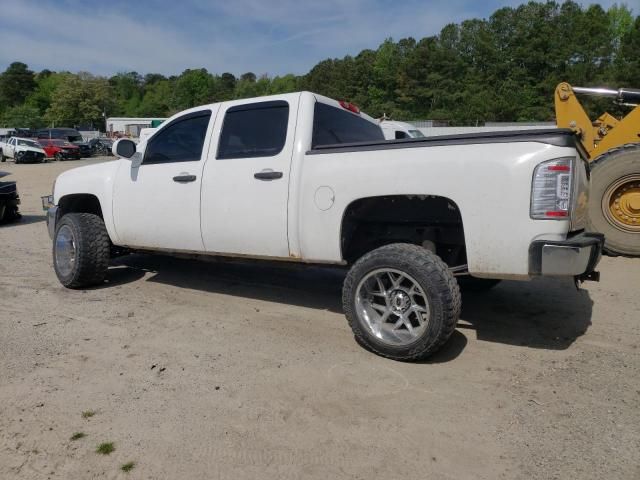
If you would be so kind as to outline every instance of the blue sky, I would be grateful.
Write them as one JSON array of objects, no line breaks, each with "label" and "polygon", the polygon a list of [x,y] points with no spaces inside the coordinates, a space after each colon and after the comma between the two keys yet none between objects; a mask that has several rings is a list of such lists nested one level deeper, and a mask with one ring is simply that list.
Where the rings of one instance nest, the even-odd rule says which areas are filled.
[{"label": "blue sky", "polygon": [[[231,72],[237,75],[249,71],[259,74],[305,73],[320,60],[357,53],[364,48],[375,48],[387,37],[398,39],[410,36],[420,38],[438,33],[445,24],[475,17],[487,18],[496,8],[521,4],[518,0],[318,0],[151,0],[127,1],[123,0],[93,1],[65,0],[0,0],[0,71],[13,61],[21,60],[35,70],[46,68],[54,70],[86,71],[106,75],[132,70],[144,73],[178,74],[187,68],[205,68],[214,73]],[[614,0],[597,1],[606,9]],[[584,5],[597,2],[579,1]],[[632,7],[637,0],[626,3]]]}]

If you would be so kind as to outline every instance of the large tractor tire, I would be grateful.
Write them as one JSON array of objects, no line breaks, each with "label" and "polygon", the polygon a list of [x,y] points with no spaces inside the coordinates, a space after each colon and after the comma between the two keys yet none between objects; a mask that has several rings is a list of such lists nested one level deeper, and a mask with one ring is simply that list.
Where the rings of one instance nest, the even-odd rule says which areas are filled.
[{"label": "large tractor tire", "polygon": [[589,200],[589,212],[588,229],[605,234],[605,253],[614,256],[624,256],[635,257],[640,256],[640,144],[629,144],[618,148],[612,149],[595,159],[591,165],[591,188]]}]

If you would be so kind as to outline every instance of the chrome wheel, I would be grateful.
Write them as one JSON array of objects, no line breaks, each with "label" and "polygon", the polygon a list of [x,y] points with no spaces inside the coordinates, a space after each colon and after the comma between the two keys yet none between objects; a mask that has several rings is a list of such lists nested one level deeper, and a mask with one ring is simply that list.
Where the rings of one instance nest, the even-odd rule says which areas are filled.
[{"label": "chrome wheel", "polygon": [[362,323],[369,331],[374,336],[386,344],[402,346],[410,344],[420,338],[429,324],[430,314],[429,302],[425,293],[416,280],[409,275],[401,271],[388,268],[384,268],[371,271],[365,275],[357,286],[355,303],[356,313]]},{"label": "chrome wheel", "polygon": [[71,274],[74,268],[76,259],[76,241],[72,229],[67,225],[62,225],[58,231],[55,240],[55,254],[54,256],[58,272],[65,277]]}]

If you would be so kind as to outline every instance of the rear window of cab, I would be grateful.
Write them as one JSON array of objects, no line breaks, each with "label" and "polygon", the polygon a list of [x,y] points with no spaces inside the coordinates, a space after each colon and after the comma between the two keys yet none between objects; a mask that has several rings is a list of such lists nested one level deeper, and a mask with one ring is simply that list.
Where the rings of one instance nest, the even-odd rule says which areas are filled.
[{"label": "rear window of cab", "polygon": [[319,146],[372,141],[384,141],[384,136],[380,126],[355,113],[319,102],[316,102],[314,110],[314,119],[312,141],[312,149]]}]

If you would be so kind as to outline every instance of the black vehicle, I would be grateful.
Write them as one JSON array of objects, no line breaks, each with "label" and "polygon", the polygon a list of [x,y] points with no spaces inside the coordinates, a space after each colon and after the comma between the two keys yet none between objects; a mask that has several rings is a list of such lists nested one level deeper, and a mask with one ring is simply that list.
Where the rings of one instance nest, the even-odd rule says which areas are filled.
[{"label": "black vehicle", "polygon": [[60,139],[65,140],[79,147],[81,157],[88,157],[92,156],[92,150],[89,143],[85,142],[78,130],[70,128],[51,128],[47,129],[41,129],[37,131],[37,139]]},{"label": "black vehicle", "polygon": [[90,139],[88,143],[91,148],[94,155],[100,155],[107,156],[112,155],[112,148],[113,144],[112,140],[103,138],[93,138],[95,139]]},{"label": "black vehicle", "polygon": [[[17,190],[16,182],[10,181],[0,181],[0,224],[12,221],[21,218],[18,208],[20,200]],[[0,172],[0,178],[1,178],[11,174],[7,172]]]},{"label": "black vehicle", "polygon": [[28,128],[16,128],[12,136],[15,136],[23,138],[32,138],[36,137],[36,131],[32,129]]}]

